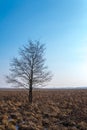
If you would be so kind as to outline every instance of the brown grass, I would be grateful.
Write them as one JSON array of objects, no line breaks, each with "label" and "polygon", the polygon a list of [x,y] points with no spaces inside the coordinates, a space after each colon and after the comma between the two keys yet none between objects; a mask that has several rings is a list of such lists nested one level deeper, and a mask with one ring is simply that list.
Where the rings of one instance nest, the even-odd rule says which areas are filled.
[{"label": "brown grass", "polygon": [[43,90],[33,91],[33,101],[32,105],[29,104],[27,95],[25,91],[5,91],[5,90],[0,92],[0,130],[16,130],[16,126],[20,127],[19,128],[18,130],[87,130],[87,90]]}]

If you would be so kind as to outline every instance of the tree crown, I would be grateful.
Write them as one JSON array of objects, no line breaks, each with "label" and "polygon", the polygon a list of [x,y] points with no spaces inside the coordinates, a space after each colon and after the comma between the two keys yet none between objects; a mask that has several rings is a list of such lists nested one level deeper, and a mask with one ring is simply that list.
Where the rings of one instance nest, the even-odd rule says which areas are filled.
[{"label": "tree crown", "polygon": [[48,68],[45,64],[45,60],[47,59],[44,58],[45,46],[45,45],[40,43],[39,41],[34,41],[36,42],[29,41],[29,43],[21,48],[19,51],[20,58],[19,59],[17,58],[13,58],[13,59],[10,65],[10,74],[11,75],[7,76],[7,79],[8,83],[14,83],[15,86],[29,88],[31,81],[32,83],[32,87],[40,86],[40,85],[44,84],[49,81],[51,80],[52,76],[52,75],[49,70],[48,72]]}]

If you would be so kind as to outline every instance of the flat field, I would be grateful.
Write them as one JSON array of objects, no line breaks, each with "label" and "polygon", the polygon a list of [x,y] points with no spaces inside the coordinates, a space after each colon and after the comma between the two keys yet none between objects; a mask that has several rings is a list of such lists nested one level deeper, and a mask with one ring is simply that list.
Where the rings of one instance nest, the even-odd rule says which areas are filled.
[{"label": "flat field", "polygon": [[4,90],[0,91],[0,130],[87,130],[87,90],[37,90],[33,91],[33,102],[31,106],[28,101],[28,96],[26,91],[20,90],[21,91],[13,90]]}]

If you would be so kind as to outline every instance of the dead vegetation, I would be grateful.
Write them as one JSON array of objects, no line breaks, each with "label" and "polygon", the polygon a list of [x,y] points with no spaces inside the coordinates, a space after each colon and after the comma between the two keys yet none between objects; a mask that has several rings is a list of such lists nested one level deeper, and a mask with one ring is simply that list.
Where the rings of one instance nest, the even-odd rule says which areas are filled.
[{"label": "dead vegetation", "polygon": [[28,101],[27,95],[25,91],[24,92],[18,91],[0,91],[0,130],[87,130],[87,90],[47,90],[41,91],[43,90],[33,91],[34,97],[32,105],[29,104]]}]

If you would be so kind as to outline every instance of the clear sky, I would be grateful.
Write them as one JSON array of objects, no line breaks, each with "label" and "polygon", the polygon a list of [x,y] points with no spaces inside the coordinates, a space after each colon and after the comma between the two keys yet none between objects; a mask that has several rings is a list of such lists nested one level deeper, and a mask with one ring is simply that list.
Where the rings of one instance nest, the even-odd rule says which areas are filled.
[{"label": "clear sky", "polygon": [[49,85],[49,86],[60,87],[72,87],[87,86],[87,0],[0,0],[0,87],[8,87],[7,83],[5,83],[5,79],[4,76],[9,73],[9,64],[12,58],[13,57],[18,55],[18,48],[19,48],[24,44],[25,44],[30,40],[39,40],[43,43],[46,43],[46,54],[47,62],[46,62],[49,68],[52,72],[54,76],[53,75],[53,79]]}]

